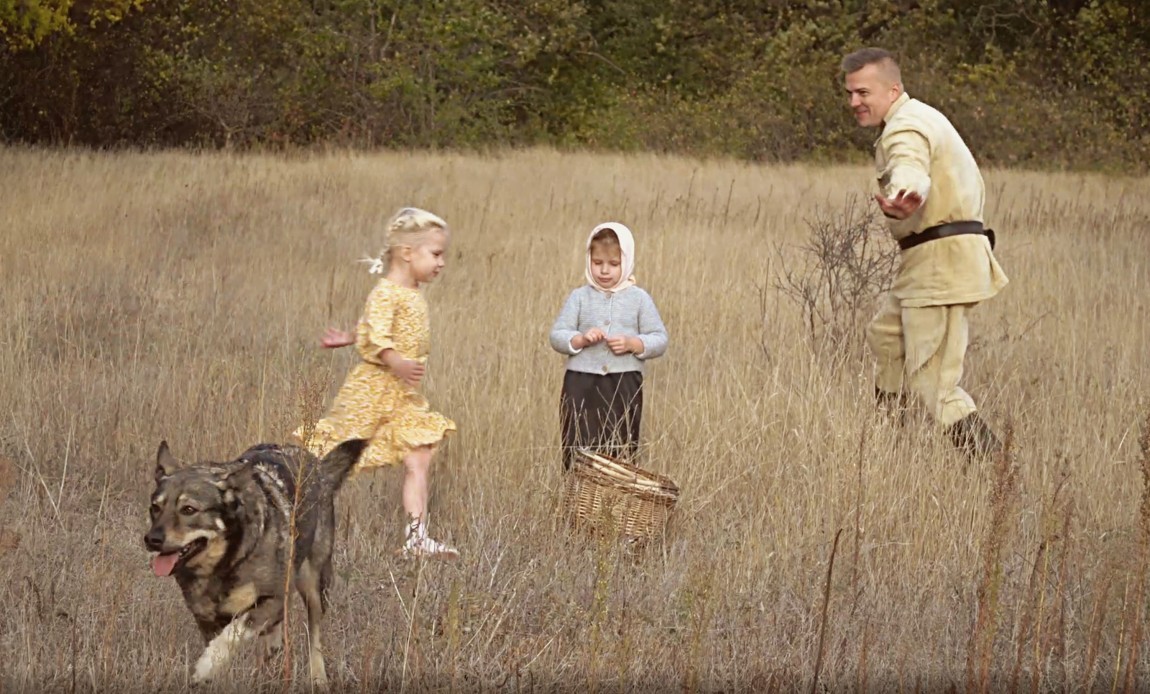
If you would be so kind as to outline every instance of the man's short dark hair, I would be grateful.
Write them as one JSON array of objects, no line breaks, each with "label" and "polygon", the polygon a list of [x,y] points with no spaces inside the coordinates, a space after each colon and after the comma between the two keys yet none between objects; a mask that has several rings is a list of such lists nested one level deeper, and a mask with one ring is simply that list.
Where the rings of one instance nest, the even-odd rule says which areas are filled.
[{"label": "man's short dark hair", "polygon": [[841,68],[844,74],[854,73],[868,65],[888,63],[897,70],[897,61],[892,53],[883,48],[873,47],[868,47],[853,52],[847,55],[842,59]]}]

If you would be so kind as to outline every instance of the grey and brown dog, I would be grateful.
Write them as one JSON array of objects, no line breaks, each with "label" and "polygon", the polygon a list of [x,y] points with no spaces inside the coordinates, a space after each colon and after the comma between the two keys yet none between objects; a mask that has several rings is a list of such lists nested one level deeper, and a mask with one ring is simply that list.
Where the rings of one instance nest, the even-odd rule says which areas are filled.
[{"label": "grey and brown dog", "polygon": [[292,567],[291,580],[307,605],[310,677],[315,684],[327,683],[321,640],[321,621],[327,606],[327,590],[331,583],[335,525],[334,501],[336,494],[368,443],[360,438],[342,443],[321,460],[299,446],[264,444],[253,446],[232,462],[181,465],[171,454],[165,441],[159,445],[155,473],[156,487],[151,499],[151,528],[144,537],[145,548],[153,552],[152,567],[156,576],[174,576],[207,644],[194,669],[193,682],[210,681],[229,660],[236,646],[259,637],[270,650],[277,649],[281,639],[288,565]]}]

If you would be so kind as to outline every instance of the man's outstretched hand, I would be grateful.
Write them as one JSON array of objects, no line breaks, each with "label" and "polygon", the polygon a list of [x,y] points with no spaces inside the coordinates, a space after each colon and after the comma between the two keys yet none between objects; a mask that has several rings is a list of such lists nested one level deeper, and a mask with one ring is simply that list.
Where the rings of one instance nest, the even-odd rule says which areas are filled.
[{"label": "man's outstretched hand", "polygon": [[913,214],[923,203],[923,197],[915,191],[900,190],[891,200],[879,194],[874,196],[885,216],[900,220],[906,219]]}]

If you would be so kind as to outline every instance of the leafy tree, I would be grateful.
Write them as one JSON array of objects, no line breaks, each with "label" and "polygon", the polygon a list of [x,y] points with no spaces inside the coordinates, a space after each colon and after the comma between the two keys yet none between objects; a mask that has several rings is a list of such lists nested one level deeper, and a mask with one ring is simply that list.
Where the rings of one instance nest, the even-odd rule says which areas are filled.
[{"label": "leafy tree", "polygon": [[29,50],[36,47],[48,36],[59,33],[72,34],[79,24],[97,25],[121,21],[129,11],[140,8],[145,0],[99,0],[77,3],[73,0],[0,0],[0,39],[9,51]]},{"label": "leafy tree", "polygon": [[706,3],[683,0],[0,0],[0,140],[109,146],[150,144],[260,147],[335,142],[361,146],[468,147],[535,143],[728,155],[761,160],[838,160],[869,157],[871,134],[856,128],[843,103],[838,63],[843,53],[865,45],[883,45],[899,53],[909,92],[943,108],[987,163],[1146,169],[1150,160],[1150,64],[1142,59],[1150,47],[1150,16],[1141,0],[718,0]]}]

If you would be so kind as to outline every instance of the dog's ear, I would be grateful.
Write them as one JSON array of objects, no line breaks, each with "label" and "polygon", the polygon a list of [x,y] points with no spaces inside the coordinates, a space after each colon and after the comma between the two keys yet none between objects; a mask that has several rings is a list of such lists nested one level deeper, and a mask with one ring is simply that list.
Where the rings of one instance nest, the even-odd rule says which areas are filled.
[{"label": "dog's ear", "polygon": [[222,466],[216,470],[216,485],[222,493],[223,500],[229,509],[234,510],[243,504],[242,496],[243,491],[249,482],[254,481],[254,473],[251,465],[245,461],[236,461]]},{"label": "dog's ear", "polygon": [[156,458],[155,479],[158,484],[163,478],[172,474],[178,469],[178,462],[170,452],[165,439],[159,445]]},{"label": "dog's ear", "polygon": [[234,487],[242,485],[244,481],[252,476],[252,466],[247,460],[239,460],[227,463],[219,464],[212,469],[220,483]]}]

